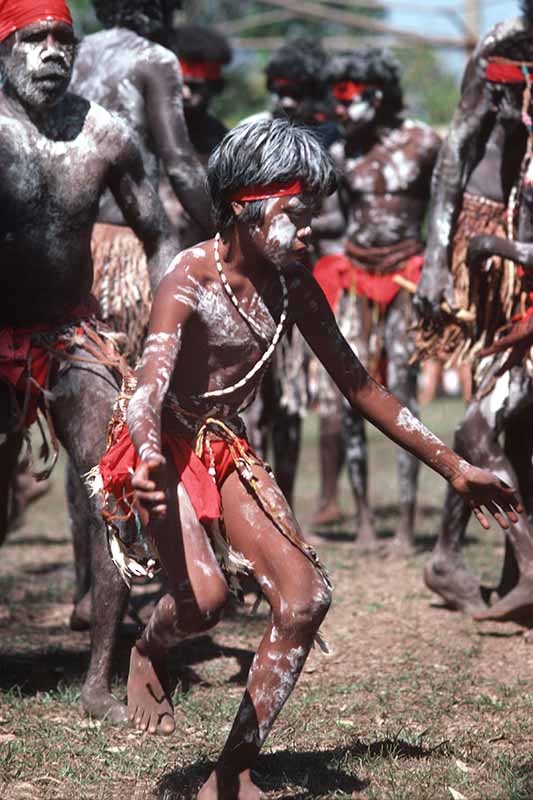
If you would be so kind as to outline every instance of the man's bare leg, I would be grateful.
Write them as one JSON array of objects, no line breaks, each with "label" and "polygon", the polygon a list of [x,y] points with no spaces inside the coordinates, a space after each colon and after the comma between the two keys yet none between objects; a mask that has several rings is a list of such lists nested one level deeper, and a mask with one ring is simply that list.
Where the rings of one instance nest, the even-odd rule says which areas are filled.
[{"label": "man's bare leg", "polygon": [[[455,436],[455,449],[474,464],[491,469],[505,481],[517,483],[517,478],[513,468],[497,439],[501,431],[517,415],[522,415],[531,405],[529,380],[524,370],[518,369],[503,376],[498,382],[491,393],[481,399],[474,398]],[[446,498],[441,531],[431,558],[424,571],[424,578],[427,585],[457,609],[483,617],[487,606],[479,580],[466,566],[462,553],[462,547],[470,512],[459,497],[449,488]],[[525,517],[521,517],[519,523],[509,528],[508,537],[516,557],[520,574],[519,590],[511,597],[506,593],[504,606],[496,604],[494,613],[510,614],[516,602],[529,604],[527,598],[531,588],[529,576],[531,569],[529,563],[532,553],[530,545],[531,535]],[[514,581],[512,560],[507,550],[506,567],[509,574],[500,581],[499,593],[504,592]],[[530,446],[526,440],[526,450]]]},{"label": "man's bare leg", "polygon": [[89,499],[83,481],[70,460],[67,465],[65,485],[71,531],[73,542],[74,560],[76,584],[74,600],[74,606],[70,619],[70,626],[72,630],[81,631],[89,629],[91,624],[92,605],[91,598],[91,544],[90,533],[87,528],[87,521],[90,517],[91,512]]},{"label": "man's bare leg", "polygon": [[346,460],[349,479],[357,509],[357,538],[355,544],[356,549],[362,552],[370,552],[379,548],[368,497],[368,451],[364,419],[346,406],[343,410],[343,425]]},{"label": "man's bare leg", "polygon": [[[351,409],[346,402],[342,399],[342,425],[345,455],[348,475],[357,510],[357,537],[354,548],[362,552],[371,552],[378,549],[378,542],[374,527],[368,496],[368,452],[364,421],[360,415]],[[369,355],[367,337],[363,322],[367,313],[365,299],[344,291],[339,304],[339,326],[350,345],[363,364],[368,364]]]},{"label": "man's bare leg", "polygon": [[[256,800],[262,796],[259,790],[251,781],[250,771],[275,720],[292,691],[304,664],[317,631],[329,607],[330,591],[316,569],[301,551],[284,538],[234,472],[225,482],[222,493],[226,531],[232,547],[254,564],[254,573],[272,609],[271,619],[252,664],[245,693],[231,731],[215,769],[198,794],[199,800]],[[283,495],[271,477],[262,468],[253,468],[278,516],[298,532],[297,524]]]},{"label": "man's bare leg", "polygon": [[[215,624],[227,598],[227,586],[203,527],[199,524],[193,509],[173,467],[169,462],[168,514],[165,520],[152,525],[150,533],[156,543],[162,565],[167,576],[169,592],[160,599],[143,634],[132,649],[128,682],[128,713],[130,721],[138,729],[154,733],[171,734],[175,727],[170,691],[165,665],[167,650],[189,634],[207,630]],[[178,513],[178,492],[181,506]]]},{"label": "man's bare leg", "polygon": [[319,453],[320,475],[320,494],[319,507],[312,520],[312,524],[317,526],[334,524],[341,521],[343,517],[338,500],[338,487],[340,475],[344,461],[344,444],[342,434],[342,409],[339,396],[339,400],[328,414],[320,413]]},{"label": "man's bare leg", "polygon": [[418,401],[421,406],[428,405],[435,400],[441,384],[443,376],[443,365],[441,361],[435,358],[431,358],[424,362],[422,369],[423,386],[418,396]]},{"label": "man's bare leg", "polygon": [[[119,724],[127,723],[126,707],[113,697],[110,691],[113,657],[120,622],[129,591],[108,555],[105,529],[97,497],[91,500],[87,497],[85,528],[90,541],[91,555],[92,622],[91,653],[89,668],[82,690],[82,703],[86,713]],[[109,370],[101,366],[93,365],[89,367],[73,366],[60,373],[52,388],[57,398],[52,405],[53,419],[58,438],[67,451],[77,475],[81,478],[99,461],[105,450],[107,428],[118,389],[118,383]],[[87,354],[82,350],[78,353],[86,359]]]},{"label": "man's bare leg", "polygon": [[298,413],[289,413],[277,403],[272,419],[272,446],[274,458],[274,469],[277,481],[291,507],[293,507],[294,499],[294,489],[300,453],[302,420]]},{"label": "man's bare leg", "polygon": [[[411,412],[415,417],[419,416],[417,397],[418,368],[408,363],[415,350],[415,338],[409,329],[411,322],[410,299],[405,292],[400,292],[391,305],[387,312],[384,331],[387,360],[387,386]],[[417,487],[420,461],[403,449],[398,447],[397,456],[399,492],[400,520],[391,545],[399,552],[408,553],[414,550],[414,531]]]}]

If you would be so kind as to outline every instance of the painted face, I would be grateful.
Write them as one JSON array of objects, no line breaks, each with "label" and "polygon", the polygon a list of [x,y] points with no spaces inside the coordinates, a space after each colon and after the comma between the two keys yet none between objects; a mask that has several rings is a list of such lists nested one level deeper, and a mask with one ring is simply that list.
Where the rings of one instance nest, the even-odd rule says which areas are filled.
[{"label": "painted face", "polygon": [[263,256],[279,268],[286,266],[296,259],[304,257],[307,252],[312,231],[310,226],[313,215],[316,210],[316,199],[307,193],[290,197],[272,198],[266,201],[266,205],[263,222],[251,231],[251,236],[254,243]]},{"label": "painted face", "polygon": [[346,135],[349,136],[356,132],[366,128],[372,127],[375,123],[377,112],[382,103],[383,95],[379,89],[373,88],[366,88],[361,93],[348,100],[336,100],[336,116]]},{"label": "painted face", "polygon": [[63,97],[69,85],[74,61],[76,41],[72,27],[63,22],[41,21],[24,27],[12,35],[11,50],[2,60],[1,66],[5,89],[13,94],[26,106],[31,108],[52,107]]}]

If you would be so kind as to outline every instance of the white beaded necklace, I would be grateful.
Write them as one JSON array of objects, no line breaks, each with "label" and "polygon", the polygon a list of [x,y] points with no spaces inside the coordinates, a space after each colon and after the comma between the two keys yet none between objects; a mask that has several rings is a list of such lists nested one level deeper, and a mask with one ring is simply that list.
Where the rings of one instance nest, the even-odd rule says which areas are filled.
[{"label": "white beaded necklace", "polygon": [[[223,389],[206,392],[200,395],[203,398],[221,397],[232,393],[246,386],[249,381],[265,366],[271,358],[284,330],[284,326],[287,318],[288,300],[288,294],[286,282],[284,277],[280,271],[279,276],[282,289],[283,299],[282,311],[271,343],[259,360],[244,377],[234,384]],[[228,296],[240,315],[257,336],[257,327],[255,321],[242,308],[229,283],[223,269],[219,254],[220,232],[215,235],[214,248],[215,263],[223,286]]]}]

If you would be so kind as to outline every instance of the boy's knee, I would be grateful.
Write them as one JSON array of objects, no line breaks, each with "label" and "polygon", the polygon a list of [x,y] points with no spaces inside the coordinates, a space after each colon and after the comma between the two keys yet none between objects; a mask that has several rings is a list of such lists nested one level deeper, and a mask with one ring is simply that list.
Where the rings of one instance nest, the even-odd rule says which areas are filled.
[{"label": "boy's knee", "polygon": [[278,623],[281,628],[292,629],[305,629],[314,630],[318,628],[330,608],[332,596],[331,591],[321,580],[306,596],[288,600],[281,598],[279,613],[275,615],[278,619]]},{"label": "boy's knee", "polygon": [[221,613],[227,602],[229,593],[227,585],[223,580],[210,582],[207,593],[205,590],[199,599],[198,605],[199,613],[207,628],[212,627],[219,620]]},{"label": "boy's knee", "polygon": [[227,585],[222,578],[219,580],[212,580],[204,587],[200,591],[196,591],[193,599],[186,605],[190,606],[188,614],[184,605],[183,610],[186,612],[182,615],[182,623],[184,627],[188,628],[187,633],[199,633],[210,629],[219,621],[222,611],[227,602],[229,593]]}]

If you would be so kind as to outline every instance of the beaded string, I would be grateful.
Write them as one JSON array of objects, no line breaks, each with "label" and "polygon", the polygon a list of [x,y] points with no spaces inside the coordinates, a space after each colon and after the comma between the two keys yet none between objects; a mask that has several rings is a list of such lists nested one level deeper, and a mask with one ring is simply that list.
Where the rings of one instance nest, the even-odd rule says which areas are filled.
[{"label": "beaded string", "polygon": [[244,310],[233,292],[223,269],[220,257],[219,248],[220,242],[221,240],[220,233],[217,233],[214,242],[214,248],[215,264],[223,286],[231,301],[241,316],[256,335],[262,338],[265,338],[256,321],[248,314]]},{"label": "beaded string", "polygon": [[[284,331],[284,326],[287,318],[288,300],[288,294],[286,282],[284,277],[280,271],[279,276],[282,289],[283,299],[283,306],[279,321],[271,343],[259,360],[244,377],[234,384],[226,388],[203,393],[199,396],[204,399],[229,395],[246,386],[257,373],[264,368],[271,358],[278,343]],[[214,253],[216,267],[223,286],[228,296],[240,315],[255,333],[257,333],[255,322],[242,308],[229,283],[223,269],[220,258],[219,252],[220,232],[215,237]]]}]

